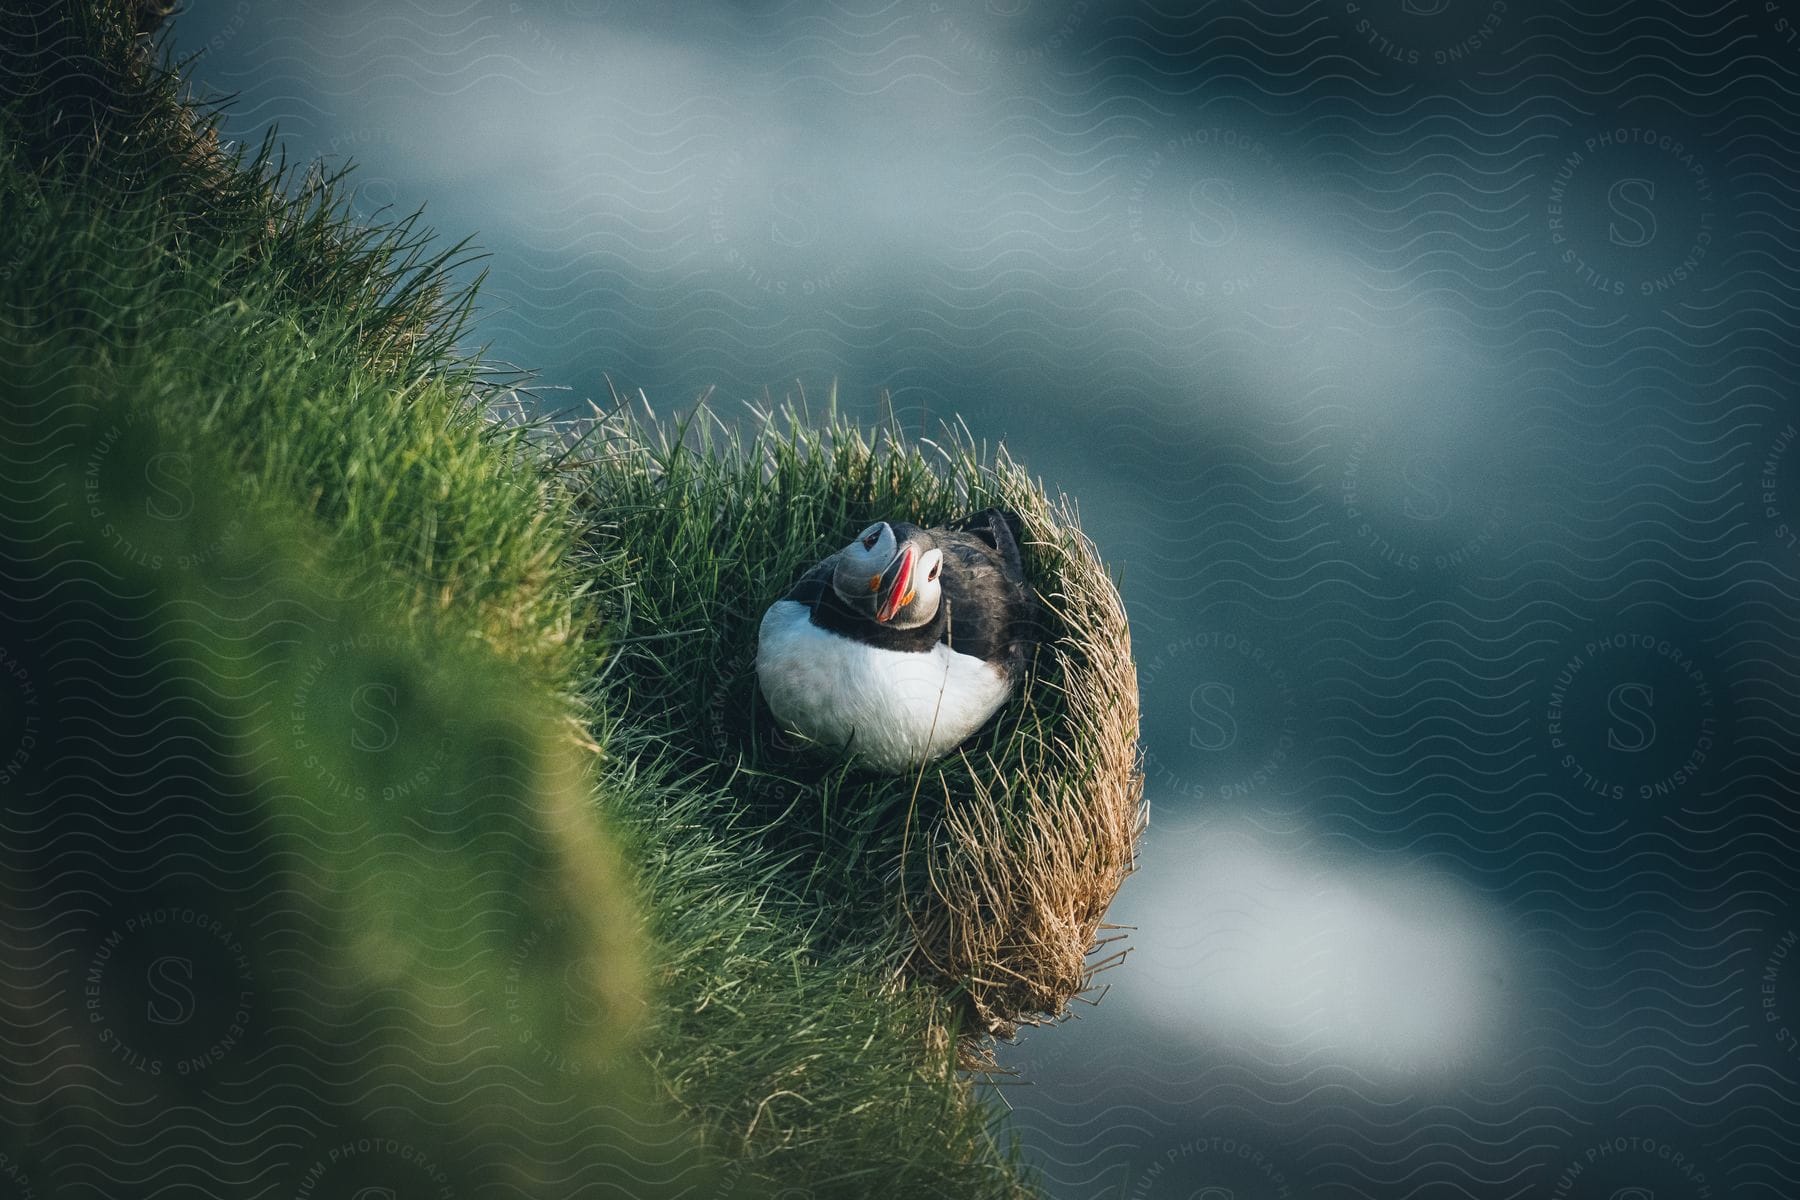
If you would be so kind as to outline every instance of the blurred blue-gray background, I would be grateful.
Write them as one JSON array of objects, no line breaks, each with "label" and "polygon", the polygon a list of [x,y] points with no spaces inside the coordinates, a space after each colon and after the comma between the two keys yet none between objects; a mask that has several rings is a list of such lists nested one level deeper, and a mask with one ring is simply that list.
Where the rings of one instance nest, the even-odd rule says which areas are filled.
[{"label": "blurred blue-gray background", "polygon": [[545,405],[573,411],[639,390],[659,409],[797,395],[924,432],[955,416],[1079,499],[1086,526],[1123,575],[1139,662],[1153,828],[1113,918],[1136,928],[1102,1002],[1006,1051],[1013,1121],[1057,1197],[1790,1197],[1800,1190],[1800,889],[1796,889],[1800,475],[1793,274],[1800,251],[1800,17],[1764,0],[1676,6],[1503,0],[1282,0],[1161,7],[1129,0],[749,0],[658,5],[603,0],[195,2],[173,31],[203,88],[236,95],[224,131],[250,144],[275,127],[293,159],[356,160],[361,211],[426,209],[431,225],[490,251],[478,330],[496,358],[536,371]]}]

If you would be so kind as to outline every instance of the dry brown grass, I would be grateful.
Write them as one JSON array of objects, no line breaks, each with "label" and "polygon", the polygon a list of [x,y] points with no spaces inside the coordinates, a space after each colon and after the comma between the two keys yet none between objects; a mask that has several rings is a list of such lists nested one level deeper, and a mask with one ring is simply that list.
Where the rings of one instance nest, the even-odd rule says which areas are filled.
[{"label": "dry brown grass", "polygon": [[911,971],[961,983],[984,1033],[1011,1037],[1019,1024],[1057,1018],[1072,998],[1091,989],[1094,973],[1120,956],[1098,954],[1115,939],[1104,936],[1106,910],[1135,863],[1135,849],[1147,817],[1138,751],[1138,689],[1122,597],[1066,497],[1052,499],[1001,449],[988,464],[971,451],[952,460],[983,479],[983,491],[1022,519],[1049,632],[1022,704],[1042,708],[1048,691],[1058,696],[1043,722],[1004,746],[1004,756],[989,759],[997,771],[969,770],[966,796],[945,795],[942,819],[923,848],[931,894],[902,898],[916,934]]}]

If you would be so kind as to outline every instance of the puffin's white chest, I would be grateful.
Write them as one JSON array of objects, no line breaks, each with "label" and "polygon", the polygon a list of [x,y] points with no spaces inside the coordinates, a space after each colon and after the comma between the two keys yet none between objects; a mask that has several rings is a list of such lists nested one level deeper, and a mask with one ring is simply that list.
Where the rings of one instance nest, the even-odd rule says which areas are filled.
[{"label": "puffin's white chest", "polygon": [[813,625],[807,605],[785,599],[772,605],[761,622],[757,660],[758,682],[773,714],[788,729],[830,746],[849,746],[872,766],[899,772],[950,751],[983,724],[1010,697],[1011,685],[996,666],[938,643],[929,654],[880,649]]}]

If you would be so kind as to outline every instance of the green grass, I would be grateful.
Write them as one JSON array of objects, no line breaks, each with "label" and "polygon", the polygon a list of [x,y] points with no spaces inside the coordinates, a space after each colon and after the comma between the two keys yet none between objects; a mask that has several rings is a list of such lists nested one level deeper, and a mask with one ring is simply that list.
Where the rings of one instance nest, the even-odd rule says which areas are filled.
[{"label": "green grass", "polygon": [[[375,1133],[419,1146],[467,1186],[566,1196],[574,1180],[631,1178],[626,1196],[797,1188],[816,1196],[1020,1196],[1031,1183],[945,1033],[967,1028],[968,983],[903,968],[915,950],[872,863],[891,855],[902,794],[742,747],[747,660],[708,676],[694,662],[728,643],[734,654],[778,581],[885,496],[933,511],[968,495],[912,452],[831,462],[867,474],[859,499],[824,478],[802,438],[757,487],[772,524],[719,541],[704,488],[673,516],[652,440],[586,462],[547,453],[542,434],[485,419],[504,391],[461,351],[472,294],[449,283],[463,251],[433,249],[414,222],[369,231],[348,219],[334,181],[284,173],[268,150],[225,161],[167,72],[144,66],[122,5],[90,5],[37,39],[42,87],[4,109],[0,168],[0,358],[7,368],[4,539],[10,598],[32,609],[46,691],[79,708],[76,681],[132,680],[87,725],[115,733],[81,750],[93,771],[170,784],[142,798],[140,847],[103,837],[118,808],[80,790],[75,743],[48,736],[10,793],[41,820],[88,820],[95,845],[81,875],[106,910],[156,901],[224,910],[256,930],[257,1043],[175,1096],[175,1148],[133,1134],[142,1096],[112,1096],[107,1056],[78,1024],[31,1060],[47,1064],[38,1083],[7,1098],[7,1154],[49,1172],[95,1158],[118,1178],[177,1162],[184,1127],[242,1142],[234,1195],[284,1195],[309,1146],[336,1133]],[[52,945],[0,997],[19,1027],[47,1027],[61,986]],[[14,861],[7,885],[17,913],[62,912],[64,876]],[[356,752],[358,706],[372,693],[398,703],[401,745],[382,755]],[[989,750],[1054,739],[1043,712],[1008,717]],[[752,478],[723,450],[696,458],[694,481]],[[154,832],[187,820],[208,832],[178,854]],[[196,802],[197,778],[228,801]],[[683,555],[677,591],[663,567]]]}]

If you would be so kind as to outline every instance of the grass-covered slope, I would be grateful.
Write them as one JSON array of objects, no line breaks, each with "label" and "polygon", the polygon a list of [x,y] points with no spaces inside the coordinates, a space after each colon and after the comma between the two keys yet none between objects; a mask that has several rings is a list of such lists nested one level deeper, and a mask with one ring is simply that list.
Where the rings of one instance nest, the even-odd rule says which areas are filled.
[{"label": "grass-covered slope", "polygon": [[[8,1194],[64,1196],[454,1194],[557,1196],[632,1181],[625,1194],[674,1196],[730,1178],[698,1149],[641,1053],[653,1001],[651,945],[622,853],[594,807],[591,758],[569,734],[574,683],[585,670],[577,574],[539,466],[471,410],[468,371],[429,356],[447,318],[431,275],[395,275],[397,235],[351,232],[323,195],[287,195],[256,165],[232,166],[231,186],[262,197],[238,213],[205,207],[218,179],[131,153],[159,132],[191,136],[185,112],[159,108],[167,89],[120,78],[85,130],[68,95],[138,60],[106,61],[106,13],[56,24],[38,12],[43,58],[5,61],[10,102],[0,118],[0,606],[6,669],[0,872],[7,952],[0,1008],[7,1076],[0,1136]],[[418,322],[419,336],[370,338],[355,292],[383,303],[390,335]],[[342,235],[333,264],[308,266],[308,248]]]},{"label": "grass-covered slope", "polygon": [[[349,1195],[375,1185],[428,1194],[1017,1197],[1030,1185],[947,1038],[1050,1013],[1086,981],[1093,935],[1138,827],[1127,645],[1091,551],[1021,474],[955,457],[930,466],[912,450],[828,452],[801,432],[682,460],[649,430],[612,423],[572,454],[532,431],[486,419],[498,389],[457,347],[472,297],[448,281],[458,249],[437,250],[411,221],[371,231],[349,222],[332,181],[229,155],[146,47],[147,6],[89,1],[0,7],[0,544],[2,876],[9,964],[0,992],[9,1080],[0,1121],[0,1168],[39,1194]],[[1033,691],[976,749],[919,784],[879,784],[757,742],[746,629],[793,569],[875,504],[926,517],[988,497],[1024,510],[1045,577],[1092,581],[1046,595],[1062,638]],[[720,500],[758,505],[761,527],[721,518]],[[1106,635],[1081,642],[1085,612]]]},{"label": "grass-covered slope", "polygon": [[[119,363],[87,372],[34,362],[19,376],[4,425],[5,510],[0,547],[14,734],[5,797],[5,1094],[0,1149],[28,1182],[18,1196],[349,1195],[384,1186],[400,1194],[566,1195],[624,1175],[646,1196],[678,1196],[706,1167],[683,1138],[637,1053],[649,1001],[646,951],[616,847],[594,819],[583,758],[567,739],[555,701],[502,659],[445,645],[407,623],[394,588],[333,562],[307,521],[231,487],[232,466],[154,418],[159,373],[122,339],[102,343]],[[37,346],[64,354],[98,354],[101,344],[56,335],[45,321]]]}]

